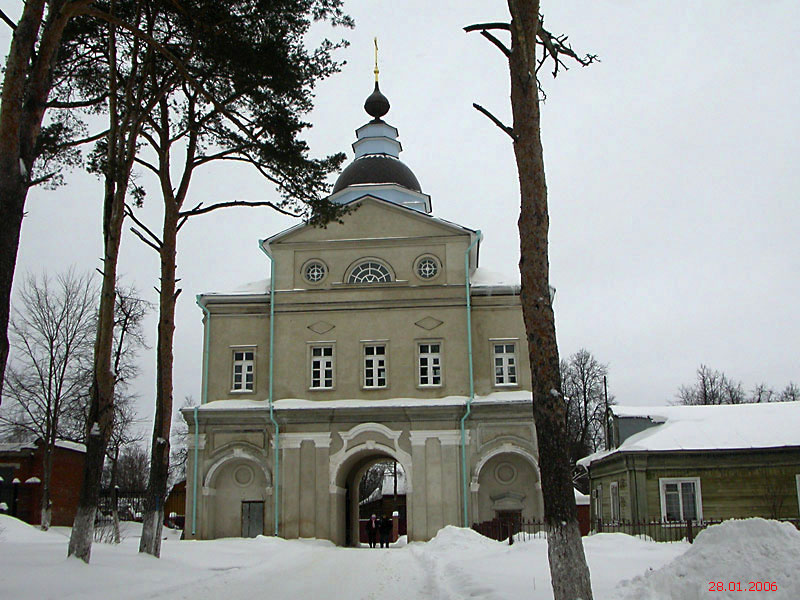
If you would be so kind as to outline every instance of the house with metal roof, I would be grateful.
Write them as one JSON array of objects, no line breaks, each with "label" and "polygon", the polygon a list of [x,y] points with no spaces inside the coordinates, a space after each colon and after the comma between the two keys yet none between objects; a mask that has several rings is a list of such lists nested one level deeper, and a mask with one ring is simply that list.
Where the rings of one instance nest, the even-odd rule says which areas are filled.
[{"label": "house with metal roof", "polygon": [[699,406],[610,406],[609,448],[581,459],[578,463],[589,470],[592,520],[596,524],[632,521],[684,522],[753,517],[800,519],[800,402]]}]

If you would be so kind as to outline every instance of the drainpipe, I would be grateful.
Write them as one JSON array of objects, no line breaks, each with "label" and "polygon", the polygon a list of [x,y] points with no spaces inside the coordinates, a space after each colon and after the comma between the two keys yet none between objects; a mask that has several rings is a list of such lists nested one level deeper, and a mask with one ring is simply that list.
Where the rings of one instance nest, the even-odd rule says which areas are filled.
[{"label": "drainpipe", "polygon": [[269,300],[270,304],[269,329],[269,372],[268,387],[269,419],[274,427],[275,435],[273,476],[274,534],[277,538],[279,532],[279,483],[280,479],[279,464],[280,436],[278,423],[274,417],[273,410],[273,382],[274,360],[274,259],[265,246],[266,240],[259,240],[259,247],[270,260],[270,281]]},{"label": "drainpipe", "polygon": [[196,537],[197,494],[198,462],[199,429],[198,422],[198,406],[195,406],[193,411],[194,423],[194,449],[193,470],[192,525],[192,536]]},{"label": "drainpipe", "polygon": [[[194,429],[193,473],[192,514],[192,536],[196,536],[197,493],[198,485],[198,461],[199,439],[198,410],[199,407],[195,406],[193,411]],[[210,336],[208,329],[210,325],[210,313],[206,306],[201,303],[201,295],[196,295],[196,303],[204,313],[205,317],[204,340],[203,372],[202,375],[203,385],[201,395],[201,404],[207,403],[208,381],[209,341]]]},{"label": "drainpipe", "polygon": [[463,527],[469,527],[468,508],[467,467],[466,452],[466,445],[465,422],[471,412],[471,404],[474,399],[474,385],[472,339],[471,316],[471,295],[470,284],[469,255],[472,249],[482,238],[481,230],[477,230],[474,239],[465,252],[464,258],[467,329],[468,361],[469,385],[469,395],[466,407],[466,411],[460,422],[462,468],[463,522]]}]

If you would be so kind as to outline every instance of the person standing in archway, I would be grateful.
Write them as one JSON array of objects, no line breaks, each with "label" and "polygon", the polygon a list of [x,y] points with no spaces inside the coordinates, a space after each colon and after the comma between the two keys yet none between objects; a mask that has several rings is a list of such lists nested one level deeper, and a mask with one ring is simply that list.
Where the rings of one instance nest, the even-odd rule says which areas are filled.
[{"label": "person standing in archway", "polygon": [[389,544],[389,540],[392,529],[392,520],[384,514],[381,519],[379,524],[380,538],[380,542],[381,548],[388,548]]},{"label": "person standing in archway", "polygon": [[376,542],[381,523],[377,519],[375,514],[372,514],[370,519],[366,525],[368,540],[370,548],[376,548]]}]

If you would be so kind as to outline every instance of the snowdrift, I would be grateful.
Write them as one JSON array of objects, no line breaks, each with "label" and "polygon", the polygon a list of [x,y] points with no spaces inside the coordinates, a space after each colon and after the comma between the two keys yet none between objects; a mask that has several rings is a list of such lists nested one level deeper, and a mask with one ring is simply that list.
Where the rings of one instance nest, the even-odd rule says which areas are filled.
[{"label": "snowdrift", "polygon": [[5,543],[29,543],[46,542],[52,539],[48,533],[42,531],[37,527],[28,524],[14,517],[7,515],[0,515],[0,544]]},{"label": "snowdrift", "polygon": [[[777,590],[759,594],[774,600],[794,600],[800,596],[800,532],[790,524],[756,518],[741,520],[733,520],[712,526],[700,533],[689,550],[664,567],[620,584],[618,589],[621,600],[693,600],[702,598],[727,599],[740,598],[750,587],[749,582],[776,582]],[[724,591],[709,591],[712,582],[723,582]],[[741,591],[728,590],[731,582],[739,585]]]},{"label": "snowdrift", "polygon": [[481,550],[481,548],[490,549],[497,549],[499,542],[486,537],[469,528],[464,528],[448,525],[438,531],[437,535],[426,544],[428,550],[432,550],[438,553],[442,552],[465,551]]}]

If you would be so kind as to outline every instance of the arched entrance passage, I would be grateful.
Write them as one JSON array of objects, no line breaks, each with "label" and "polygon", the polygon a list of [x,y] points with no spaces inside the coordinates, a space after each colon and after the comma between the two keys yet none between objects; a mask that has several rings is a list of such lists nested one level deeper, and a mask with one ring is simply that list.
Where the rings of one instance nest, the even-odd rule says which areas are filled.
[{"label": "arched entrance passage", "polygon": [[332,464],[332,490],[335,495],[333,504],[334,536],[336,542],[341,545],[358,546],[359,538],[359,496],[358,489],[360,481],[370,466],[382,461],[397,461],[402,468],[406,479],[406,516],[410,527],[412,510],[411,477],[411,463],[409,454],[372,442],[366,442],[346,451],[337,467]]}]

